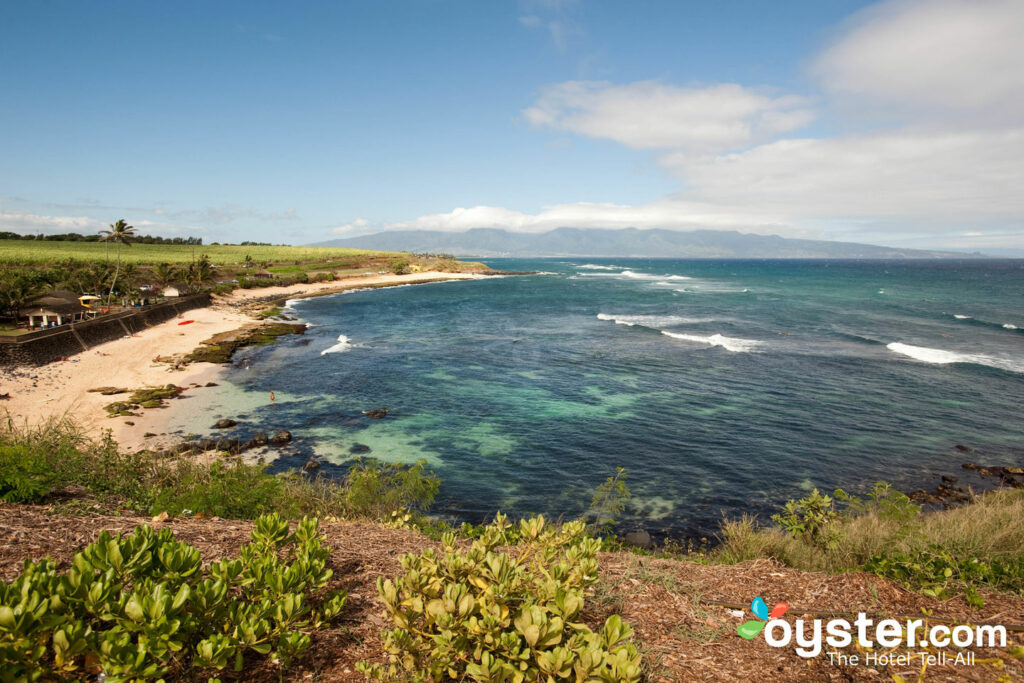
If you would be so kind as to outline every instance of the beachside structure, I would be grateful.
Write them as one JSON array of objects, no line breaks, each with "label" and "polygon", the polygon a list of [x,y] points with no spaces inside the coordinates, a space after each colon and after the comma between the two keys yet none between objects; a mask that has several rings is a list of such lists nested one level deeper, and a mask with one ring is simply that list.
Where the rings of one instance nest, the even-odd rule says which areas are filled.
[{"label": "beachside structure", "polygon": [[274,274],[269,271],[264,269],[256,272],[251,275],[255,279],[272,279],[275,277]]},{"label": "beachside structure", "polygon": [[44,328],[72,322],[84,319],[88,311],[79,300],[78,295],[68,291],[58,290],[33,301],[27,313],[30,328],[37,327]]},{"label": "beachside structure", "polygon": [[179,285],[171,285],[164,287],[161,291],[161,295],[168,298],[173,297],[179,297],[183,295],[184,290],[183,286]]}]

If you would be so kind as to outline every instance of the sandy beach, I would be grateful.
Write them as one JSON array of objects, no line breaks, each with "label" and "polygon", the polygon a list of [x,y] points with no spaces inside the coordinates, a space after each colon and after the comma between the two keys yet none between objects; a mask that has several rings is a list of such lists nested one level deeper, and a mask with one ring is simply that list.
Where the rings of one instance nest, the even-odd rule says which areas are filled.
[{"label": "sandy beach", "polygon": [[[9,393],[11,398],[0,403],[0,410],[5,410],[15,424],[37,424],[51,417],[70,417],[98,438],[106,428],[123,448],[131,450],[155,446],[155,440],[144,437],[145,433],[161,433],[161,427],[173,413],[177,399],[169,401],[166,408],[144,410],[141,417],[108,417],[103,406],[124,396],[104,396],[89,389],[111,386],[135,389],[173,384],[187,389],[184,396],[200,395],[207,383],[216,380],[224,366],[207,363],[192,363],[179,370],[153,359],[188,353],[213,335],[234,330],[256,320],[243,310],[258,301],[322,295],[370,286],[413,284],[455,279],[473,279],[486,276],[468,273],[424,272],[402,275],[370,275],[326,282],[236,291],[228,296],[214,296],[212,306],[186,312],[183,316],[149,328],[137,334],[100,345],[65,360],[38,367],[4,368],[0,373],[0,394]],[[182,320],[193,320],[191,324],[181,325]]]}]

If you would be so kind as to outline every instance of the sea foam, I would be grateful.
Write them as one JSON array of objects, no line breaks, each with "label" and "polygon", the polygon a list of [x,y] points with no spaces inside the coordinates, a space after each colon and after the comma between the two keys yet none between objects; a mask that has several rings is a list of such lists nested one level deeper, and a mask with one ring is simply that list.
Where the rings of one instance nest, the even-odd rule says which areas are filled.
[{"label": "sea foam", "polygon": [[690,323],[706,323],[716,321],[712,318],[690,318],[678,316],[622,315],[614,316],[600,312],[596,317],[601,320],[610,321],[630,327],[637,326],[647,327],[669,337],[681,340],[707,344],[711,346],[719,346],[731,352],[750,352],[762,343],[754,340],[727,337],[721,334],[703,335],[687,334],[659,329],[661,325],[685,324]]},{"label": "sea foam", "polygon": [[726,337],[720,334],[705,336],[676,333],[662,330],[662,334],[677,339],[699,343],[707,344],[713,346],[719,346],[731,352],[750,352],[756,349],[761,343],[760,341]]},{"label": "sea foam", "polygon": [[332,353],[341,353],[349,351],[351,348],[351,344],[349,338],[345,335],[340,335],[337,339],[338,343],[322,351],[321,355]]},{"label": "sea foam", "polygon": [[887,344],[889,350],[925,363],[938,364],[968,363],[982,365],[1012,372],[1024,373],[1024,362],[978,354],[971,354],[911,345],[898,342]]}]

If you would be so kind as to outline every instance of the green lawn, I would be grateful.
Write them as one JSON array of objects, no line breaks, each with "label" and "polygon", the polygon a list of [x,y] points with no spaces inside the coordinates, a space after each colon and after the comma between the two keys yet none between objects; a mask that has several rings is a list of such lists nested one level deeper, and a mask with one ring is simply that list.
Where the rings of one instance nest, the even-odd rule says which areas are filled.
[{"label": "green lawn", "polygon": [[[206,253],[214,264],[241,264],[248,254],[255,262],[319,262],[371,254],[386,253],[367,250],[320,247],[287,246],[181,245],[134,244],[121,249],[122,262],[139,264],[176,263],[189,263],[196,257]],[[108,253],[111,260],[115,258],[117,247],[106,243],[17,240],[0,240],[0,263],[19,264],[51,263],[69,259],[84,261],[104,260]]]}]

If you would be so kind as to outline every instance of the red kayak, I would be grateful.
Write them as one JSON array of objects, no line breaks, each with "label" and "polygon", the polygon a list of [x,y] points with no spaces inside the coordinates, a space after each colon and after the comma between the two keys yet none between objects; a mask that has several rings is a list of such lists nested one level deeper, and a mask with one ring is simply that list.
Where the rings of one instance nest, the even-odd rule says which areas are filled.
[{"label": "red kayak", "polygon": [[178,325],[185,325],[190,324],[194,322],[194,320],[184,320],[186,321],[179,322]]}]

